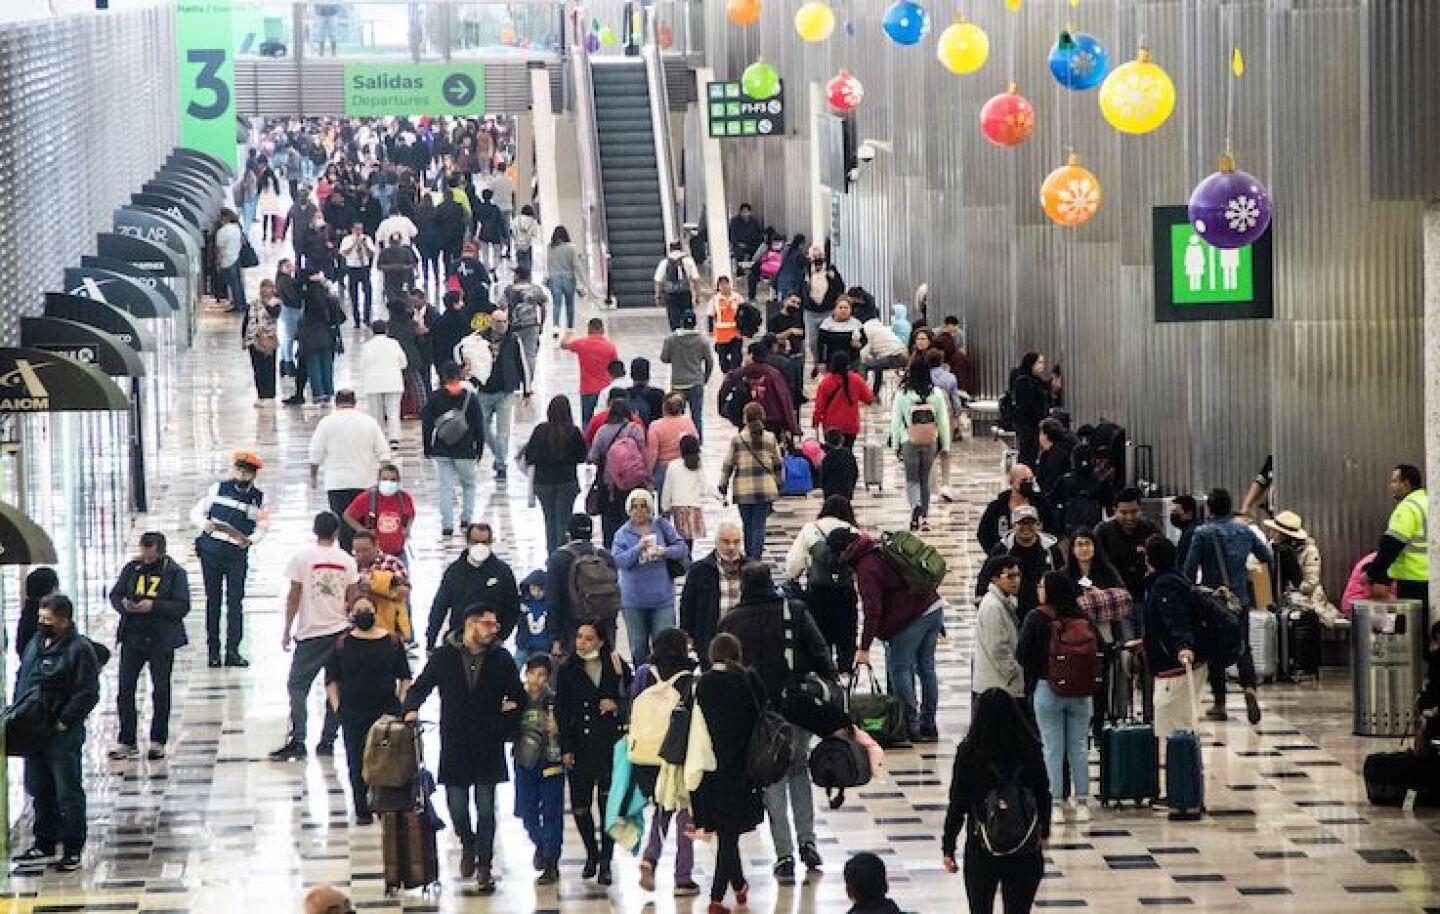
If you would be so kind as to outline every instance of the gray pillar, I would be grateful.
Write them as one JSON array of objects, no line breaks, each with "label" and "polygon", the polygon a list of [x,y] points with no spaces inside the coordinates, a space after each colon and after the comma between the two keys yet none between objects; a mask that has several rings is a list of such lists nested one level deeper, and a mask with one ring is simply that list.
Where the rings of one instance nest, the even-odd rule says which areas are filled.
[{"label": "gray pillar", "polygon": [[1436,586],[1436,571],[1440,569],[1440,539],[1432,519],[1440,518],[1440,202],[1430,204],[1424,215],[1423,245],[1424,249],[1424,384],[1425,474],[1429,495],[1429,516],[1432,520],[1429,538],[1431,620],[1440,610],[1440,590]]}]

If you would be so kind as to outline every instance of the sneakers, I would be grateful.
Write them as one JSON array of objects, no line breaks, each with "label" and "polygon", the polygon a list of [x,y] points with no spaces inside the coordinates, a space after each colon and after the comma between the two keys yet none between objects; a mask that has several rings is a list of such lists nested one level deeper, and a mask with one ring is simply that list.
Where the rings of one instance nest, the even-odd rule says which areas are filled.
[{"label": "sneakers", "polygon": [[335,753],[334,744],[334,740],[323,740],[317,743],[314,752],[319,757],[333,757]]},{"label": "sneakers", "polygon": [[53,846],[48,848],[35,843],[24,852],[12,856],[11,861],[19,863],[36,863],[49,861],[56,857],[57,851]]},{"label": "sneakers", "polygon": [[538,872],[543,870],[546,866],[547,862],[540,849],[537,847],[532,856],[532,869]]},{"label": "sneakers", "polygon": [[1205,713],[1205,720],[1223,722],[1228,720],[1228,715],[1226,711],[1222,706],[1216,705],[1212,705]]},{"label": "sneakers", "polygon": [[1087,823],[1091,821],[1091,816],[1088,799],[1084,798],[1072,799],[1072,805],[1071,809],[1072,813],[1071,820],[1076,823]]},{"label": "sneakers", "polygon": [[362,815],[357,815],[356,820],[356,826],[367,826],[372,825],[374,821],[373,814],[366,813]]},{"label": "sneakers", "polygon": [[1248,720],[1251,725],[1258,725],[1262,718],[1261,710],[1258,701],[1258,697],[1254,689],[1248,689],[1244,691],[1244,698],[1247,710],[1247,716]]},{"label": "sneakers", "polygon": [[814,844],[809,842],[800,844],[800,858],[809,872],[819,872],[823,866],[823,860],[819,854]]},{"label": "sneakers", "polygon": [[[653,892],[655,888],[655,879],[654,875],[655,865],[651,860],[642,859],[639,866],[640,872],[639,884],[641,889],[646,892]],[[680,886],[677,883],[677,895]]]},{"label": "sneakers", "polygon": [[441,532],[440,534],[442,538],[449,538],[453,537],[454,533],[453,528],[442,528]]},{"label": "sneakers", "polygon": [[459,872],[462,878],[469,878],[475,875],[476,863],[473,844],[462,844],[459,865]]},{"label": "sneakers", "polygon": [[282,762],[304,760],[307,755],[307,750],[303,743],[291,740],[278,749],[269,754],[270,761]]},{"label": "sneakers", "polygon": [[477,893],[483,895],[490,895],[495,893],[496,889],[496,884],[493,877],[490,864],[477,864],[476,869],[476,885]]},{"label": "sneakers", "polygon": [[81,854],[68,852],[52,865],[56,871],[65,873],[74,872],[80,870],[83,864]]},{"label": "sneakers", "polygon": [[777,860],[772,869],[772,874],[778,879],[793,879],[795,874],[795,862],[793,857],[787,855]]},{"label": "sneakers", "polygon": [[218,668],[222,666],[222,661],[220,653],[217,651],[213,651],[209,653],[208,662],[208,666],[211,668]]},{"label": "sneakers", "polygon": [[139,752],[138,747],[131,745],[120,744],[106,753],[109,759],[117,761],[124,761],[135,760],[139,758]]},{"label": "sneakers", "polygon": [[158,761],[166,758],[166,748],[164,744],[160,743],[152,743],[146,754],[147,758],[152,761]]},{"label": "sneakers", "polygon": [[241,655],[238,651],[227,651],[224,660],[225,667],[233,667],[242,668],[250,666],[248,660]]},{"label": "sneakers", "polygon": [[553,861],[546,860],[544,864],[543,868],[536,880],[536,885],[542,886],[555,884],[559,882],[559,876],[558,865]]},{"label": "sneakers", "polygon": [[689,878],[685,880],[676,882],[674,890],[674,896],[678,898],[693,897],[698,896],[701,890],[699,885]]}]

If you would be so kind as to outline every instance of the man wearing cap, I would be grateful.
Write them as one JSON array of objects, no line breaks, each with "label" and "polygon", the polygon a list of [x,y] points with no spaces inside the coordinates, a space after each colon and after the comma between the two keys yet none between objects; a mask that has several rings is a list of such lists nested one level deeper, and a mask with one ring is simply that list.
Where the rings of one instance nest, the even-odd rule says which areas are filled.
[{"label": "man wearing cap", "polygon": [[190,523],[200,531],[195,544],[205,589],[208,662],[211,668],[222,666],[220,623],[222,597],[226,608],[227,620],[223,662],[225,666],[246,667],[249,663],[239,652],[243,635],[243,603],[249,548],[264,537],[269,525],[269,512],[264,503],[264,494],[255,484],[256,475],[265,464],[254,451],[244,450],[234,452],[231,476],[214,484],[208,493],[197,502],[190,512]]},{"label": "man wearing cap", "polygon": [[[1022,576],[1018,596],[1020,618],[1038,605],[1038,584],[1046,572],[1064,569],[1065,562],[1056,537],[1042,531],[1039,510],[1033,505],[1022,505],[1011,512],[1009,519],[1010,530],[989,554],[993,557],[1005,555],[1012,556],[1020,562]],[[975,593],[977,599],[987,592],[990,583],[982,571]]]},{"label": "man wearing cap", "polygon": [[[320,420],[312,436],[309,447],[310,486],[314,488],[323,480],[330,511],[342,519],[355,499],[368,489],[377,477],[381,466],[391,459],[391,450],[384,431],[374,417],[356,408],[357,397],[353,390],[347,388],[336,392],[334,411]],[[342,549],[350,550],[351,527],[342,524],[339,543]]]}]

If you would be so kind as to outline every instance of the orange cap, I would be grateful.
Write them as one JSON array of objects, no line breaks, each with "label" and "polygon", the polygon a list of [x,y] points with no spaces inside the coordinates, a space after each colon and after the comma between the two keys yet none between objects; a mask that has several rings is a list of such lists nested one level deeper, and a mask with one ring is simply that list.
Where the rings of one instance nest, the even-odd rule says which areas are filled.
[{"label": "orange cap", "polygon": [[250,466],[258,471],[264,468],[264,463],[254,451],[250,450],[237,450],[233,455],[233,464],[238,465]]}]

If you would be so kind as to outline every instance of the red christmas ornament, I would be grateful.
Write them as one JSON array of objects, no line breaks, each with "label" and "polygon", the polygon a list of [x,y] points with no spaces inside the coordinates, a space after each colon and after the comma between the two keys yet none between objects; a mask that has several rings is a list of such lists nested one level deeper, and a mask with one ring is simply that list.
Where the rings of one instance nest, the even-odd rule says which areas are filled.
[{"label": "red christmas ornament", "polygon": [[862,83],[855,77],[843,69],[827,83],[827,100],[832,109],[840,113],[848,112],[856,109],[863,99],[864,91]]},{"label": "red christmas ornament", "polygon": [[1016,85],[1012,83],[1006,92],[993,97],[981,108],[980,117],[982,131],[987,140],[1000,147],[1014,147],[1026,141],[1031,135],[1034,125],[1034,110],[1030,103],[1018,93]]}]

